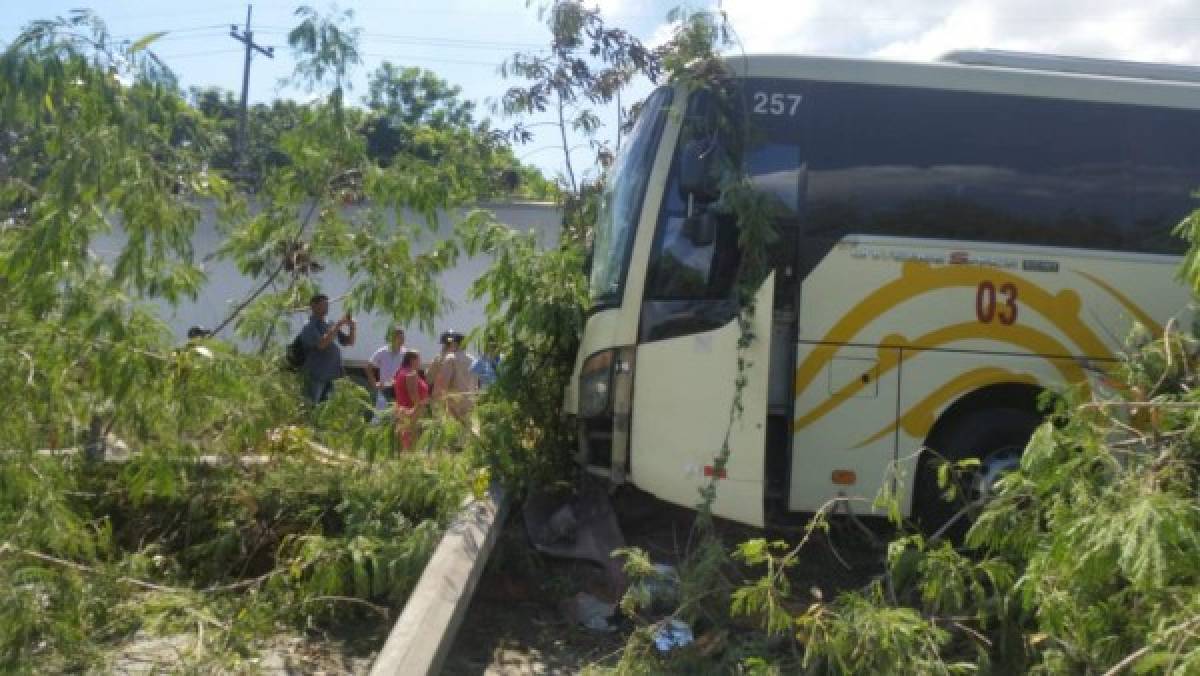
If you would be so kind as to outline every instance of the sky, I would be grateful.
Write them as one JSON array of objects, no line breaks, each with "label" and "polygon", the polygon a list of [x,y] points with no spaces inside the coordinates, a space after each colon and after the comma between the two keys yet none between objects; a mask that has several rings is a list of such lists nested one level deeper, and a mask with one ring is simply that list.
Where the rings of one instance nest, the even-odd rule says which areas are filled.
[{"label": "sky", "polygon": [[[996,48],[1093,57],[1188,64],[1200,64],[1200,3],[1189,0],[910,0],[686,0],[691,8],[720,8],[727,12],[739,42],[736,48],[747,53],[791,53],[927,61],[953,49]],[[363,64],[358,67],[351,94],[355,99],[365,94],[366,75],[383,61],[427,68],[459,87],[497,127],[511,123],[488,113],[490,103],[512,85],[498,74],[498,65],[515,52],[543,49],[549,37],[537,11],[547,0],[344,0],[335,6],[322,0],[308,0],[317,10],[351,9],[361,33]],[[183,86],[218,86],[240,93],[244,57],[242,45],[229,35],[230,23],[245,30],[247,4],[243,1],[145,0],[0,0],[0,43],[9,41],[28,21],[66,14],[72,7],[90,7],[106,21],[113,35],[134,40],[153,31],[169,31],[152,48],[177,73]],[[295,65],[286,43],[286,32],[295,25],[296,0],[256,0],[250,25],[257,44],[276,47],[273,60],[255,54],[251,67],[250,100],[256,102],[281,97],[305,99],[308,94],[279,85]],[[609,24],[622,27],[648,43],[659,44],[670,34],[665,15],[685,0],[596,0]],[[540,167],[551,177],[563,169],[562,151],[547,127],[534,127],[542,135],[514,152],[524,161]],[[572,157],[586,166],[590,152],[579,146]],[[606,111],[601,117],[613,127],[616,112]],[[643,84],[634,93],[644,95],[650,88]]]}]

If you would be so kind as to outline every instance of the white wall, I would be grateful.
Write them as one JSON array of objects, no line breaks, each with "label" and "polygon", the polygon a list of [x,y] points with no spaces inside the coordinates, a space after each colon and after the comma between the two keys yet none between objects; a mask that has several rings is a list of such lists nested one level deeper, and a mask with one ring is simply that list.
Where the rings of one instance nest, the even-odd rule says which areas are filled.
[{"label": "white wall", "polygon": [[[194,237],[195,258],[208,275],[208,283],[196,301],[186,301],[173,308],[164,304],[162,315],[182,342],[190,326],[215,327],[264,280],[242,276],[231,261],[205,260],[221,245],[214,209],[208,205]],[[467,290],[471,284],[491,263],[490,257],[460,258],[457,266],[442,275],[443,293],[453,303],[435,322],[435,330],[431,333],[422,332],[416,325],[406,327],[407,344],[421,351],[425,359],[436,353],[438,333],[451,327],[465,334],[484,323],[483,303],[467,301]],[[523,232],[535,231],[542,246],[556,245],[560,224],[560,212],[555,204],[535,202],[490,202],[477,205],[493,212],[499,221]],[[385,332],[392,318],[376,315],[358,315],[358,338],[355,346],[343,349],[343,357],[348,360],[364,360],[385,341]],[[353,282],[340,266],[329,265],[313,277],[320,290],[335,299],[349,291]],[[114,261],[124,241],[124,234],[120,231],[95,239],[93,249],[103,260]],[[442,217],[440,233],[426,232],[414,250],[424,250],[434,242],[452,236],[455,218]],[[308,318],[305,310],[296,314],[292,321],[292,336]],[[341,304],[335,301],[330,311],[330,317],[341,316]],[[232,326],[221,332],[224,338],[233,339]]]}]

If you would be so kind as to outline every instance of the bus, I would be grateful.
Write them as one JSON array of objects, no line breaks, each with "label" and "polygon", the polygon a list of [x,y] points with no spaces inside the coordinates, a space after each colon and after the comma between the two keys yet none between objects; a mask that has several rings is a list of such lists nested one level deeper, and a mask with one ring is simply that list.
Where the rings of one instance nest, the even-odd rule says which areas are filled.
[{"label": "bus", "polygon": [[[950,53],[939,62],[917,63],[780,55],[746,56],[726,60],[738,122],[714,124],[714,95],[663,86],[649,96],[612,172],[591,250],[589,311],[565,405],[579,427],[577,459],[589,472],[686,507],[699,504],[698,489],[719,472],[714,514],[753,526],[832,504],[864,516],[884,514],[872,501],[884,488],[894,491],[903,513],[934,523],[950,514],[937,486],[935,458],[980,460],[968,489],[971,499],[984,498],[998,477],[1014,468],[1040,418],[1038,395],[1078,382],[1097,386],[1119,358],[1134,325],[1159,334],[1173,317],[1188,327],[1190,294],[1175,278],[1186,245],[1171,230],[1198,205],[1191,195],[1200,185],[1200,68],[987,51]],[[754,186],[780,202],[769,272],[758,287],[746,368],[739,370],[738,223],[720,211],[712,158],[733,158]],[[729,427],[737,377],[744,376],[741,414]],[[713,464],[729,428],[731,454],[723,472]]]}]

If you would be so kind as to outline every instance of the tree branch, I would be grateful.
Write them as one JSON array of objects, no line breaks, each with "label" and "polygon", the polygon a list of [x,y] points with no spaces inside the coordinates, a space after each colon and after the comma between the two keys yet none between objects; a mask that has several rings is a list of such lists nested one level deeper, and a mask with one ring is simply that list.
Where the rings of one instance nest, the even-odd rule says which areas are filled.
[{"label": "tree branch", "polygon": [[[1150,651],[1153,646],[1148,644],[1127,656],[1117,663],[1102,675],[1105,676],[1115,676],[1123,670],[1130,666],[1140,658]],[[1185,622],[1169,630],[1167,633],[1188,630],[1200,624],[1200,616],[1196,616]],[[1169,672],[1173,666],[1167,669]]]},{"label": "tree branch", "polygon": [[[212,335],[220,334],[223,329],[239,315],[270,286],[281,273],[288,260],[286,256],[281,256],[280,261],[266,281],[239,305],[212,331]],[[320,204],[320,196],[313,197],[312,204],[308,205],[308,212],[300,223],[300,228],[293,239],[300,239],[317,209],[317,205]],[[325,182],[325,190],[329,190],[329,186],[334,182],[334,177]]]},{"label": "tree branch", "polygon": [[564,117],[564,107],[565,105],[561,93],[558,96],[558,125],[564,152],[565,166],[571,186],[572,192],[578,194],[578,185],[576,180],[570,155],[570,146],[566,134],[566,125]]},{"label": "tree branch", "polygon": [[[281,569],[273,569],[267,573],[252,579],[244,580],[225,585],[207,587],[199,590],[188,588],[164,586],[125,576],[116,576],[115,579],[147,590],[181,594],[198,592],[207,593],[213,593],[239,590],[259,584],[285,571]],[[44,562],[72,569],[79,572],[97,575],[108,575],[105,572],[94,567],[51,556],[40,552],[19,548],[9,543],[0,543],[0,556],[9,553],[18,554]]]},{"label": "tree branch", "polygon": [[354,597],[338,596],[327,595],[314,597],[304,600],[304,603],[311,603],[320,601],[329,602],[337,602],[350,603],[364,606],[369,608],[379,614],[385,619],[389,618],[389,611],[386,607],[371,603],[365,600]]},{"label": "tree branch", "polygon": [[1152,646],[1146,645],[1124,658],[1103,674],[1103,676],[1115,676],[1123,670],[1131,665],[1147,653]]},{"label": "tree branch", "polygon": [[[0,555],[7,553],[13,553],[82,572],[97,575],[105,575],[105,573],[93,567],[62,559],[38,552],[19,548],[6,542],[0,545]],[[185,593],[193,590],[183,588],[163,586],[124,576],[116,576],[116,581],[125,582],[148,590],[175,593]]]}]

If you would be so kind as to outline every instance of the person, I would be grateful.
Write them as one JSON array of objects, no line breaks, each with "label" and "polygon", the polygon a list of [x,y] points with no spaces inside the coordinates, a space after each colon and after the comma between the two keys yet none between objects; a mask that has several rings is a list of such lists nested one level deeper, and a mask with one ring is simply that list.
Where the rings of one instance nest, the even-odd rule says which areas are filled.
[{"label": "person", "polygon": [[396,431],[403,449],[410,450],[416,437],[417,423],[424,409],[428,404],[430,396],[429,386],[420,375],[420,362],[419,353],[414,350],[406,350],[402,356],[399,368],[394,375],[394,399],[397,407],[396,424]]},{"label": "person", "polygon": [[[344,374],[340,346],[353,346],[356,336],[356,322],[348,312],[336,322],[331,324],[325,320],[329,310],[329,297],[324,294],[315,294],[310,301],[311,314],[299,337],[305,349],[302,371],[305,382],[305,395],[311,403],[316,404],[326,400],[331,392],[333,381]],[[342,327],[347,327],[349,332],[343,332]]]},{"label": "person", "polygon": [[212,331],[201,326],[193,325],[187,330],[187,339],[190,341],[208,338],[212,336]]},{"label": "person", "polygon": [[495,348],[489,345],[481,352],[479,357],[473,361],[470,371],[475,378],[477,388],[480,390],[486,389],[494,383],[498,376],[498,370],[500,359],[495,353]]},{"label": "person", "polygon": [[401,362],[407,351],[405,347],[405,330],[399,326],[394,326],[389,329],[388,343],[382,346],[373,353],[368,363],[367,376],[371,389],[375,393],[377,398],[381,397],[388,402],[395,402],[394,376],[400,367]]},{"label": "person", "polygon": [[436,399],[437,398],[436,383],[438,372],[445,358],[446,348],[449,332],[444,331],[439,338],[440,351],[429,363],[425,371],[425,377],[427,382],[431,388],[431,396]]},{"label": "person", "polygon": [[430,367],[431,376],[433,380],[433,398],[455,417],[464,422],[472,407],[471,394],[475,389],[473,378],[470,373],[470,358],[462,349],[463,334],[450,330],[441,335],[442,352]]}]

